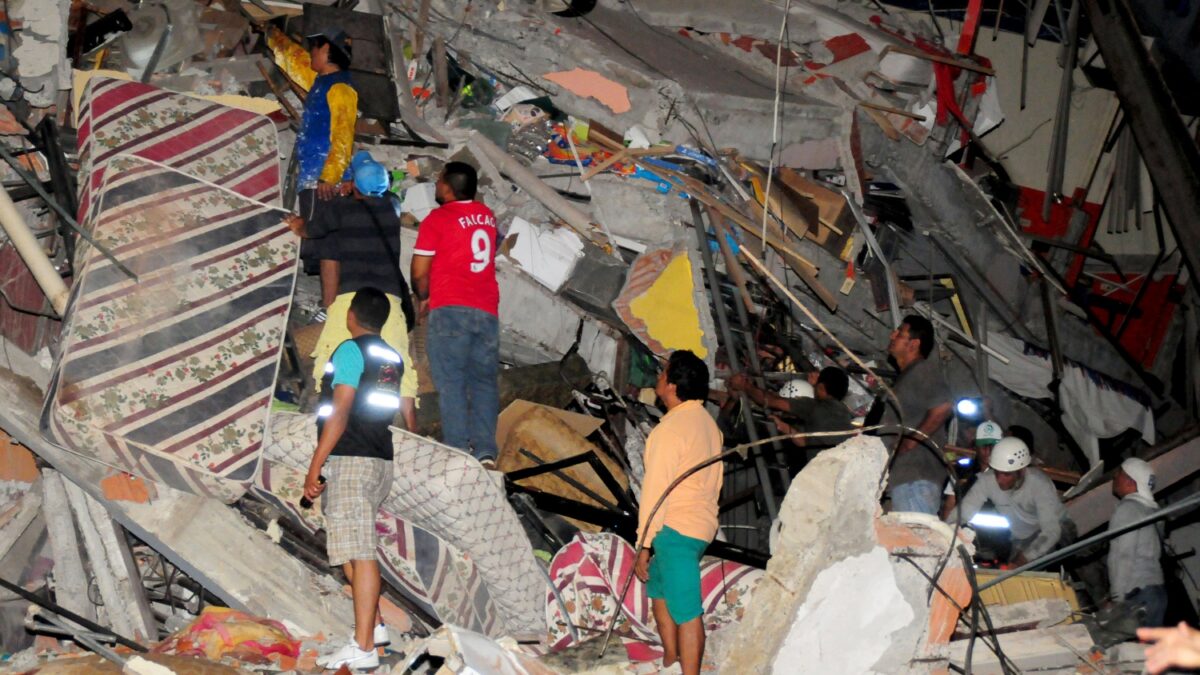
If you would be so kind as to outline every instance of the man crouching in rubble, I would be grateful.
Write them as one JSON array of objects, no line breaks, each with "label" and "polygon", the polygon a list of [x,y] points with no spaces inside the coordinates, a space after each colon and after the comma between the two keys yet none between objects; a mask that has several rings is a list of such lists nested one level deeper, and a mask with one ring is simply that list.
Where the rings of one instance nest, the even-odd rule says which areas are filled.
[{"label": "man crouching in rubble", "polygon": [[719,462],[694,473],[669,493],[655,514],[651,512],[669,486],[692,467],[722,452],[723,437],[704,405],[709,393],[709,372],[704,362],[689,350],[672,352],[665,369],[659,374],[655,389],[668,411],[647,439],[645,454],[646,469],[640,506],[638,535],[641,545],[634,571],[647,586],[664,652],[664,668],[679,660],[684,675],[696,675],[700,672],[705,640],[703,624],[700,570],[700,558],[718,528],[718,499],[723,480],[723,468]]},{"label": "man crouching in rubble", "polygon": [[[1007,437],[995,444],[989,458],[989,470],[981,474],[961,502],[961,523],[969,523],[990,501],[999,514],[1007,519],[1012,539],[1012,549],[1008,562],[1018,566],[1034,560],[1075,540],[1077,533],[1074,522],[1070,520],[1051,479],[1039,469],[1030,466],[1032,457],[1026,442],[1014,437]],[[946,520],[954,522],[954,513]]]},{"label": "man crouching in rubble", "polygon": [[[329,488],[322,505],[326,519],[328,557],[332,566],[342,565],[352,589],[355,624],[353,637],[345,646],[316,663],[332,671],[344,666],[353,669],[375,668],[379,663],[375,647],[387,641],[386,628],[379,622],[380,573],[376,555],[375,517],[392,484],[393,445],[389,427],[400,406],[400,386],[404,365],[400,356],[378,335],[389,315],[390,303],[384,292],[368,286],[357,291],[350,304],[346,323],[352,338],[339,345],[326,367],[317,416],[318,444],[305,479],[304,494],[310,501]],[[327,461],[328,484],[321,484],[321,472]]]}]

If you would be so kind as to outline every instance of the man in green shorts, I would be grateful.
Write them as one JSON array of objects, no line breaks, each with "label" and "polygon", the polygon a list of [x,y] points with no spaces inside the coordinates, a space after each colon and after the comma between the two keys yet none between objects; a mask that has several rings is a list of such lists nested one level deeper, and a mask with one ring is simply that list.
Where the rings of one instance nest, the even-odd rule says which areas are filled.
[{"label": "man in green shorts", "polygon": [[672,490],[655,513],[651,512],[670,484],[694,466],[723,452],[723,436],[704,405],[709,393],[709,372],[704,362],[689,350],[672,352],[665,369],[660,372],[655,390],[668,411],[648,438],[645,451],[645,474],[640,506],[638,537],[642,544],[634,570],[647,587],[664,652],[663,667],[679,661],[684,675],[699,675],[705,640],[699,561],[718,528],[718,500],[723,480],[723,465],[718,462],[691,475]]}]

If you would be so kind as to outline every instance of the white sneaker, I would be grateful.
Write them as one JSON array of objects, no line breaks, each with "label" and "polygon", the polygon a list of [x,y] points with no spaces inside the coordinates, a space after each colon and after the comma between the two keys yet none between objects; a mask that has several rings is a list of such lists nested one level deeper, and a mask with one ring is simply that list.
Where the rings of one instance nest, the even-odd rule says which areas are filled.
[{"label": "white sneaker", "polygon": [[376,647],[383,647],[391,644],[390,637],[386,625],[382,624],[378,624],[374,627],[373,634],[373,639]]},{"label": "white sneaker", "polygon": [[379,659],[375,650],[363,650],[353,641],[352,641],[328,656],[317,659],[316,664],[326,670],[336,670],[344,666],[352,670],[361,670],[379,667]]}]

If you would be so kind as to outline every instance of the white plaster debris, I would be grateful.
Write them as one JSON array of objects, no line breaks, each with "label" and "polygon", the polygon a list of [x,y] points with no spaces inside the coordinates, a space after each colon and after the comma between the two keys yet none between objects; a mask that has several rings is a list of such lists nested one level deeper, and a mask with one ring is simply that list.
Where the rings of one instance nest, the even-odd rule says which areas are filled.
[{"label": "white plaster debris", "polygon": [[819,573],[806,600],[797,611],[789,632],[772,665],[772,672],[780,674],[798,672],[798,668],[813,672],[853,674],[875,672],[871,669],[891,644],[890,635],[908,625],[914,618],[914,612],[900,591],[886,550],[877,546],[867,553],[842,560]]}]

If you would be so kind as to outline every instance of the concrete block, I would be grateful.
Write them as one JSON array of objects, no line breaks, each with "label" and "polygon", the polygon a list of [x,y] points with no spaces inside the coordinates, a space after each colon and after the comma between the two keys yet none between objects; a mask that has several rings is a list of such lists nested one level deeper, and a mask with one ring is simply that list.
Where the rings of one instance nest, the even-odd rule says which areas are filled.
[{"label": "concrete block", "polygon": [[[1059,598],[1046,598],[1011,604],[988,607],[993,629],[999,633],[1030,629],[1042,626],[1051,626],[1064,622],[1074,611],[1066,600]],[[967,630],[960,625],[958,635],[964,637]]]},{"label": "concrete block", "polygon": [[[1041,630],[1033,630],[999,635],[1001,649],[1021,672],[1038,669],[1066,668],[1081,664],[1081,659],[1086,658],[1094,643],[1086,628],[1081,623]],[[973,651],[971,671],[983,675],[998,674],[1002,672],[998,658],[983,642],[977,639]],[[960,668],[965,666],[965,657],[969,640],[959,640],[950,643],[950,662]]]}]

